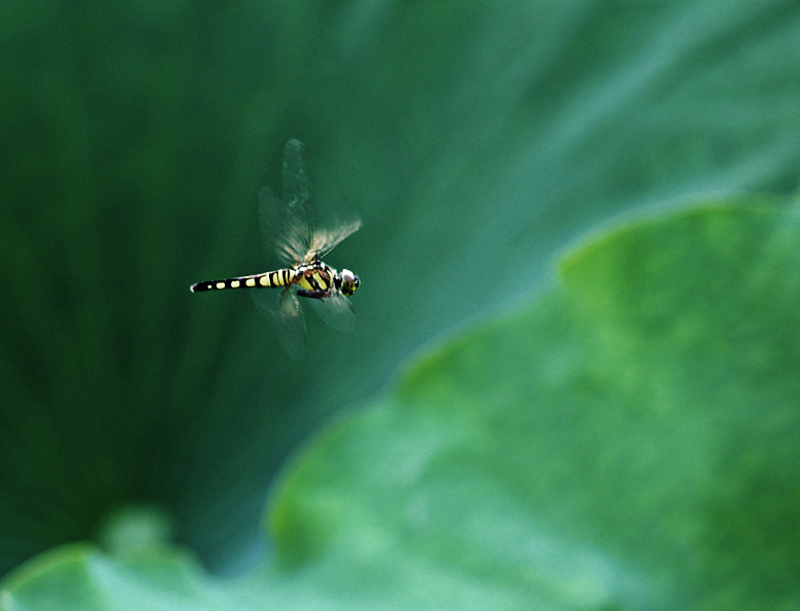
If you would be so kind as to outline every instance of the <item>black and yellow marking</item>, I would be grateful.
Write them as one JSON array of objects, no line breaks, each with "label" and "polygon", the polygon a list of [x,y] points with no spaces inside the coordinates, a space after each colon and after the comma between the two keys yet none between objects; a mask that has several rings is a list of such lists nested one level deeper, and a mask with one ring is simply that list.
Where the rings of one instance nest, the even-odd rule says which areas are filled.
[{"label": "black and yellow marking", "polygon": [[278,288],[285,287],[296,281],[297,272],[293,269],[287,268],[254,275],[223,279],[198,282],[190,287],[191,292],[196,292],[231,289],[248,288]]},{"label": "black and yellow marking", "polygon": [[334,286],[336,271],[325,264],[320,262],[295,268],[297,274],[294,282],[303,293],[297,293],[305,296],[323,296],[329,292]]},{"label": "black and yellow marking", "polygon": [[309,297],[326,297],[336,286],[336,271],[320,261],[314,263],[272,271],[255,275],[198,282],[190,287],[191,292],[196,292],[245,288],[281,288],[294,285],[299,289],[298,295]]}]

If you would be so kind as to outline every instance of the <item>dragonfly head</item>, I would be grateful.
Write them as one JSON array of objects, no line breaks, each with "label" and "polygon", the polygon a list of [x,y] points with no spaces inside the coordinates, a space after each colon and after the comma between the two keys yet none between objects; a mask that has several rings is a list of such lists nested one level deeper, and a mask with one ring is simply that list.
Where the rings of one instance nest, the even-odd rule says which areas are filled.
[{"label": "dragonfly head", "polygon": [[350,296],[354,294],[360,285],[360,280],[358,276],[351,271],[344,268],[338,275],[338,282],[340,291],[346,296]]}]

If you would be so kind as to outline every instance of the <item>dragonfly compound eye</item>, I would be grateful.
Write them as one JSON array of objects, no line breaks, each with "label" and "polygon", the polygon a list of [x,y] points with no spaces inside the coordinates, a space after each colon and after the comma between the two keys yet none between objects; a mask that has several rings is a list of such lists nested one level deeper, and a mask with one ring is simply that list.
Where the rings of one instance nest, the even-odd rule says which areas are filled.
[{"label": "dragonfly compound eye", "polygon": [[341,292],[344,294],[349,296],[354,294],[360,285],[360,279],[351,270],[343,269],[340,274],[341,286]]}]

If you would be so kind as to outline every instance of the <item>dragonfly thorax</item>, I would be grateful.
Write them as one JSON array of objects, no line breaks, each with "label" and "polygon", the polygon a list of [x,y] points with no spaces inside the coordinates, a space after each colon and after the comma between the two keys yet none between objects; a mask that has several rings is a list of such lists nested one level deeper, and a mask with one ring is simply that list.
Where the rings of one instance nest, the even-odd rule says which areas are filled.
[{"label": "dragonfly thorax", "polygon": [[302,290],[322,293],[326,293],[337,286],[337,275],[336,270],[320,261],[314,261],[310,263],[296,266],[293,271],[294,278],[291,283]]},{"label": "dragonfly thorax", "polygon": [[339,272],[321,261],[317,260],[309,263],[296,266],[291,272],[291,278],[285,283],[295,285],[299,290],[298,295],[305,297],[328,298],[332,292],[337,292],[347,296],[353,296],[360,284],[360,278],[350,270],[344,269]]}]

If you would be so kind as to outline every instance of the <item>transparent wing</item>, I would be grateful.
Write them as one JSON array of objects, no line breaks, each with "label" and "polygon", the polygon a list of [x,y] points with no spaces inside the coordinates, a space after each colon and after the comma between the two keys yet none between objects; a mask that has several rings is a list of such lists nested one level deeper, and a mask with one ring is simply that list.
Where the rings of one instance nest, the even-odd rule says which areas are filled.
[{"label": "transparent wing", "polygon": [[259,193],[260,215],[262,233],[267,247],[272,248],[280,261],[284,264],[291,266],[295,265],[303,261],[309,248],[309,239],[304,224],[292,215],[285,202],[268,187],[264,187]]},{"label": "transparent wing", "polygon": [[306,150],[303,144],[295,139],[290,139],[284,147],[283,172],[283,191],[284,199],[291,208],[296,208],[303,214],[310,195],[309,184],[305,166]]},{"label": "transparent wing", "polygon": [[310,262],[313,257],[320,258],[325,256],[347,237],[359,230],[362,224],[361,220],[357,219],[342,223],[329,230],[318,230],[314,232],[306,262]]},{"label": "transparent wing", "polygon": [[298,359],[306,352],[306,327],[302,307],[299,299],[293,290],[287,289],[282,292],[278,308],[278,315],[280,327],[279,332],[282,344],[291,358]]},{"label": "transparent wing", "polygon": [[330,297],[322,299],[308,299],[315,310],[325,323],[337,331],[350,332],[354,330],[356,318],[352,305],[348,298],[339,292],[335,292]]},{"label": "transparent wing", "polygon": [[305,149],[301,142],[293,139],[286,143],[284,153],[282,179],[283,179],[283,198],[278,197],[269,187],[264,187],[259,194],[260,215],[262,230],[266,243],[273,246],[277,255],[283,263],[296,264],[304,260],[311,247],[313,225],[309,209],[309,183],[305,165]]},{"label": "transparent wing", "polygon": [[275,295],[272,291],[258,290],[250,291],[256,305],[260,311],[277,322],[279,336],[282,345],[291,358],[298,359],[306,352],[306,328],[304,316],[300,300],[291,288],[282,290],[276,309]]}]

